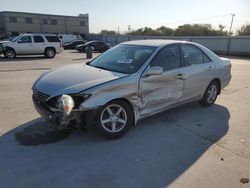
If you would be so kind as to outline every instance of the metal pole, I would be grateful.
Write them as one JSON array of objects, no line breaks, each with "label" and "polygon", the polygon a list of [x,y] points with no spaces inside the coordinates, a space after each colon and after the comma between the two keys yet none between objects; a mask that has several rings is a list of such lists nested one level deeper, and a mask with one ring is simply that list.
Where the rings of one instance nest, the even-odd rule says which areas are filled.
[{"label": "metal pole", "polygon": [[235,14],[231,14],[232,17],[231,22],[230,29],[228,35],[229,37],[231,34],[231,32],[234,18]]}]

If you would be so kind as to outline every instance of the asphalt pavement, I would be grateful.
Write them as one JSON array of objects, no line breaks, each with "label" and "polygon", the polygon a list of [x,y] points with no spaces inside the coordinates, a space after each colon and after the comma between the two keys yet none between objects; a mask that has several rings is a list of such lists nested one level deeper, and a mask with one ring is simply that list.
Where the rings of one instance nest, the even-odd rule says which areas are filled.
[{"label": "asphalt pavement", "polygon": [[236,57],[232,57],[232,80],[229,86],[224,89],[214,105],[208,108],[201,107],[195,102],[142,120],[123,137],[117,140],[108,140],[96,135],[93,131],[87,132],[72,130],[57,131],[54,126],[44,121],[34,109],[31,98],[32,94],[31,88],[34,81],[46,70],[68,64],[88,62],[85,55],[74,51],[65,51],[52,59],[47,59],[42,56],[20,57],[13,60],[0,59],[0,187],[5,188],[23,187],[28,188],[53,187],[68,188],[109,187],[134,188],[190,187],[194,188],[207,187],[250,187],[250,162],[250,59]]}]

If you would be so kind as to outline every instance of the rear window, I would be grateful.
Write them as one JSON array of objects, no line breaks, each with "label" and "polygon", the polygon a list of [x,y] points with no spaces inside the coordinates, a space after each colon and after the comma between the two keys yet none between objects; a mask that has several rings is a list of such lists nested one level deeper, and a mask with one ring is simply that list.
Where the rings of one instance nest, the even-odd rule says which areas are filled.
[{"label": "rear window", "polygon": [[45,38],[46,38],[48,42],[60,42],[60,39],[56,36],[45,36]]}]

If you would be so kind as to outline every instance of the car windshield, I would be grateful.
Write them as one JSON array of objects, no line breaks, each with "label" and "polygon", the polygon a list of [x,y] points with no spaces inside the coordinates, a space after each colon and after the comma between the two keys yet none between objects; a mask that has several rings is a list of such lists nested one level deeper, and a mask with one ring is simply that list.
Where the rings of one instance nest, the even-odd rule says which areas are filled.
[{"label": "car windshield", "polygon": [[100,56],[93,60],[90,64],[90,66],[96,67],[101,69],[128,74],[132,74],[138,71],[139,68],[141,67],[154,51],[156,47],[147,46],[127,45],[123,44],[125,45],[119,45],[109,50]]},{"label": "car windshield", "polygon": [[22,36],[18,35],[20,36],[17,36],[9,38],[9,41],[14,42],[15,42]]}]

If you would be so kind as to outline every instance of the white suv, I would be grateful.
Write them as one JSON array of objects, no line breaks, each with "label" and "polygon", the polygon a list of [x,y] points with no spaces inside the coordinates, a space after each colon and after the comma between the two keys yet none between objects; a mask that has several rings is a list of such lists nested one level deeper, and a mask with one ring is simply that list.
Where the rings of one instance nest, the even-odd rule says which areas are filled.
[{"label": "white suv", "polygon": [[17,54],[18,55],[39,55],[44,54],[46,57],[51,58],[55,57],[56,54],[62,52],[62,43],[58,36],[53,34],[39,34],[33,33],[31,34],[23,34],[18,36],[10,41],[7,41],[1,42],[2,47],[4,56],[8,58],[15,58]]}]

